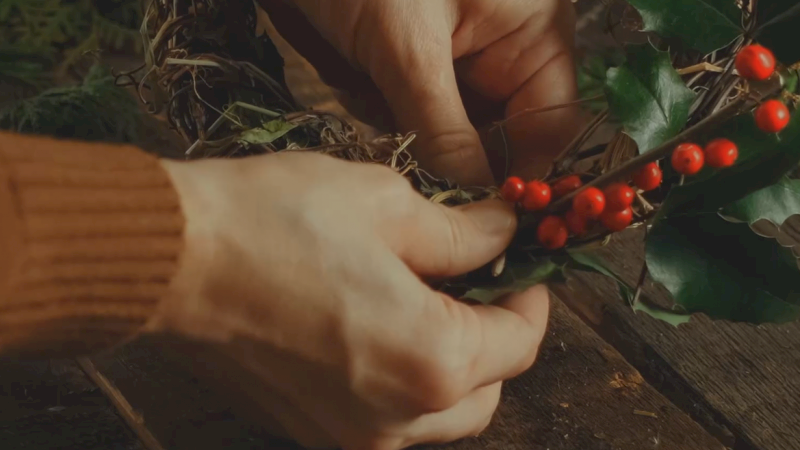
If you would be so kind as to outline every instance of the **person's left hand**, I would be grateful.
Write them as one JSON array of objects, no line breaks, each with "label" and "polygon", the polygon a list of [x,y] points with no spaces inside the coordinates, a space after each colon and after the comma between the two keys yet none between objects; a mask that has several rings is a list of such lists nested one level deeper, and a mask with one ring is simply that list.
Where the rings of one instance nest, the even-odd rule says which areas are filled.
[{"label": "person's left hand", "polygon": [[[327,83],[348,93],[349,101],[343,102],[356,116],[370,123],[382,122],[385,131],[394,127],[403,132],[419,132],[415,155],[425,169],[463,184],[491,184],[495,181],[476,129],[494,120],[516,115],[527,109],[545,107],[570,102],[577,96],[573,56],[574,10],[569,0],[259,0],[278,31],[315,66]],[[521,114],[506,124],[513,172],[531,177],[542,172],[573,137],[579,126],[579,111],[576,106],[540,114]]]}]

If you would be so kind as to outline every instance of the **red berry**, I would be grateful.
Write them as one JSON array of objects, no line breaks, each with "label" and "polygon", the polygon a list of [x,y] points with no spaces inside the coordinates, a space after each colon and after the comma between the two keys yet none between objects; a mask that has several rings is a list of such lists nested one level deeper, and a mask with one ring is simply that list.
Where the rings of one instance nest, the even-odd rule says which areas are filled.
[{"label": "red berry", "polygon": [[755,44],[744,47],[737,55],[735,61],[735,68],[743,78],[754,80],[765,80],[772,76],[775,70],[776,62],[774,55],[770,50],[760,45]]},{"label": "red berry", "polygon": [[783,130],[788,124],[790,120],[790,113],[785,104],[780,101],[772,99],[762,103],[757,109],[755,113],[755,118],[758,128],[767,133],[777,133]]},{"label": "red berry", "polygon": [[505,200],[511,202],[517,202],[521,200],[525,192],[525,183],[521,178],[512,176],[508,178],[505,182],[502,187],[502,195]]},{"label": "red berry", "polygon": [[705,160],[708,165],[715,168],[721,168],[733,166],[738,157],[738,149],[735,143],[727,139],[721,138],[720,139],[716,139],[708,143],[705,148]]},{"label": "red berry", "polygon": [[565,220],[568,230],[574,235],[579,237],[584,235],[587,233],[589,226],[588,219],[582,216],[573,210],[568,210],[565,215]]},{"label": "red berry", "polygon": [[604,227],[613,232],[618,232],[624,230],[631,224],[633,216],[632,209],[629,207],[619,211],[606,211],[600,216],[600,220]]},{"label": "red berry", "polygon": [[583,184],[579,176],[575,175],[570,175],[556,181],[553,186],[553,195],[555,198],[559,198],[569,194],[574,191],[581,187]]},{"label": "red berry", "polygon": [[698,173],[703,168],[704,162],[704,155],[702,150],[698,145],[690,143],[685,143],[676,147],[672,155],[671,163],[673,168],[679,173],[683,175],[693,175]]},{"label": "red berry", "polygon": [[544,182],[538,181],[532,181],[526,184],[524,195],[522,199],[522,206],[529,211],[537,211],[545,208],[550,202],[552,195],[550,186]]},{"label": "red berry", "polygon": [[659,187],[663,178],[663,174],[661,170],[655,162],[651,162],[641,168],[633,177],[634,184],[644,191],[650,191]]},{"label": "red berry", "polygon": [[537,237],[541,245],[546,248],[553,250],[563,247],[566,243],[568,236],[567,224],[561,217],[555,216],[546,216],[540,223],[537,229]]},{"label": "red berry", "polygon": [[635,198],[635,193],[633,189],[626,184],[622,183],[616,183],[609,186],[603,191],[606,199],[606,210],[615,211],[621,211],[631,206]]},{"label": "red berry", "polygon": [[578,194],[573,201],[573,209],[579,214],[587,218],[598,218],[605,208],[606,202],[604,194],[598,189],[594,187],[589,187]]}]

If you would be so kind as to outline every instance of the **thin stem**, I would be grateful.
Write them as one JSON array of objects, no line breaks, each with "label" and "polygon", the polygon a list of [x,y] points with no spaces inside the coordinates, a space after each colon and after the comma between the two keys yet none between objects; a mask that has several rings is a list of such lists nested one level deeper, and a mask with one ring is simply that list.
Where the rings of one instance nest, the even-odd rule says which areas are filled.
[{"label": "thin stem", "polygon": [[609,110],[606,108],[596,116],[592,120],[565,148],[555,159],[548,172],[547,177],[563,169],[565,165],[564,162],[576,152],[580,150],[580,148],[591,136],[607,119],[609,115]]},{"label": "thin stem", "polygon": [[[710,116],[679,134],[665,143],[622,164],[616,168],[602,175],[562,198],[551,204],[546,210],[550,212],[560,209],[570,203],[574,197],[584,190],[590,187],[602,186],[610,182],[632,174],[638,169],[646,164],[662,159],[671,153],[676,146],[683,142],[692,140],[707,130],[721,124],[758,104],[759,99],[740,97],[729,104],[715,114]],[[764,96],[772,95],[773,91]]]},{"label": "thin stem", "polygon": [[740,79],[734,79],[732,83],[730,83],[728,87],[723,91],[723,93],[718,100],[717,103],[712,110],[712,114],[722,108],[728,100],[730,94],[738,85]]},{"label": "thin stem", "polygon": [[647,264],[644,263],[638,279],[634,296],[632,300],[632,306],[635,306],[640,300],[641,295],[643,288],[644,283],[646,279],[648,272]]},{"label": "thin stem", "polygon": [[213,61],[207,60],[198,59],[194,60],[174,58],[166,58],[164,62],[168,65],[177,65],[198,66],[202,66],[219,68],[221,67],[219,63]]},{"label": "thin stem", "polygon": [[508,122],[524,115],[533,114],[537,114],[562,109],[597,100],[603,99],[606,95],[599,95],[561,104],[538,108],[528,108],[518,112],[500,121],[496,122],[491,129],[492,130],[502,126]]}]

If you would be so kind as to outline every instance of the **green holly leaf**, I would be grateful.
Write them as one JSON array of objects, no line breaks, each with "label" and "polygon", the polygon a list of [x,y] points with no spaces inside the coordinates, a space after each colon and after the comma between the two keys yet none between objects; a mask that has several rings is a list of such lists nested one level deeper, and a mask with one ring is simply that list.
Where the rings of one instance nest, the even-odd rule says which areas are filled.
[{"label": "green holly leaf", "polygon": [[678,134],[686,124],[695,95],[684,83],[673,67],[668,53],[659,51],[649,45],[631,47],[628,55],[627,62],[620,67],[609,69],[606,81],[606,93],[611,113],[621,122],[625,130],[634,140],[642,153],[654,148]]},{"label": "green holly leaf", "polygon": [[281,119],[278,119],[265,123],[260,127],[247,130],[240,134],[239,139],[240,142],[251,144],[268,144],[273,142],[297,127],[297,124],[287,122]]},{"label": "green holly leaf", "polygon": [[771,49],[777,58],[786,65],[791,65],[800,61],[800,47],[790,36],[796,35],[796,31],[800,25],[800,4],[795,0],[760,0],[758,4],[758,19],[760,24],[755,33],[755,39],[761,44]]},{"label": "green holly leaf", "polygon": [[649,234],[646,246],[646,261],[653,279],[662,284],[671,292],[676,303],[688,313],[706,313],[710,318],[753,323],[782,323],[797,319],[800,315],[800,272],[795,256],[776,241],[756,235],[747,224],[727,222],[716,214],[673,217],[659,222]]},{"label": "green holly leaf", "polygon": [[635,292],[621,277],[608,268],[604,260],[598,255],[582,251],[569,251],[568,255],[570,259],[567,265],[570,269],[596,273],[603,275],[615,281],[619,290],[620,297],[624,299],[627,303],[632,305],[634,300]]},{"label": "green holly leaf", "polygon": [[687,314],[658,307],[643,301],[635,302],[633,306],[634,311],[641,311],[656,319],[663,321],[675,327],[690,322],[692,317],[691,314]]},{"label": "green holly leaf", "polygon": [[577,270],[599,273],[614,280],[617,284],[622,298],[631,303],[634,297],[634,290],[618,275],[608,268],[604,260],[596,254],[591,253],[584,251],[568,251],[568,255],[570,259],[567,267]]},{"label": "green holly leaf", "polygon": [[688,323],[691,319],[691,315],[676,311],[667,309],[650,303],[640,294],[638,301],[634,301],[635,291],[618,275],[608,268],[604,260],[597,255],[592,253],[576,251],[568,251],[570,259],[568,267],[572,269],[598,273],[606,276],[617,282],[621,297],[627,301],[632,307],[634,311],[642,311],[654,318],[665,322],[676,327],[681,324]]},{"label": "green holly leaf", "polygon": [[794,112],[790,123],[779,135],[767,134],[757,128],[752,113],[743,114],[732,120],[723,127],[713,131],[703,139],[697,140],[700,145],[715,137],[724,137],[736,143],[739,149],[739,158],[733,167],[721,170],[713,170],[708,168],[682,186],[673,186],[661,207],[657,219],[676,214],[691,213],[714,212],[751,194],[779,182],[785,175],[800,163],[800,113]]},{"label": "green holly leaf", "polygon": [[540,284],[550,279],[561,275],[564,267],[547,258],[531,262],[519,263],[508,263],[500,277],[496,278],[492,286],[472,288],[462,296],[485,304],[491,304],[502,296],[511,293],[520,292]]},{"label": "green holly leaf", "polygon": [[628,0],[628,2],[638,10],[644,22],[644,31],[652,31],[664,37],[672,37],[680,39],[687,45],[704,53],[709,53],[729,44],[742,33],[741,24],[742,13],[734,0]]},{"label": "green holly leaf", "polygon": [[751,194],[722,209],[723,215],[751,224],[763,219],[768,220],[779,226],[789,217],[796,214],[800,214],[800,180],[784,177],[779,182]]},{"label": "green holly leaf", "polygon": [[782,76],[784,90],[790,93],[798,93],[798,70],[783,70],[780,75]]}]

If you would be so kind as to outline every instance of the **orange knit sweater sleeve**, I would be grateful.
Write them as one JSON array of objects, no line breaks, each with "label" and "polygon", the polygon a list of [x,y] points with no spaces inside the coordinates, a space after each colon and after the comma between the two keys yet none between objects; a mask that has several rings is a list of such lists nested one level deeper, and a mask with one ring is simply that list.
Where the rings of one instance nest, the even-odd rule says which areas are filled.
[{"label": "orange knit sweater sleeve", "polygon": [[182,235],[184,223],[177,194],[157,158],[131,146],[70,141],[0,132],[0,355],[49,356],[69,356],[96,352],[132,338],[152,315],[176,271],[183,243]]}]

